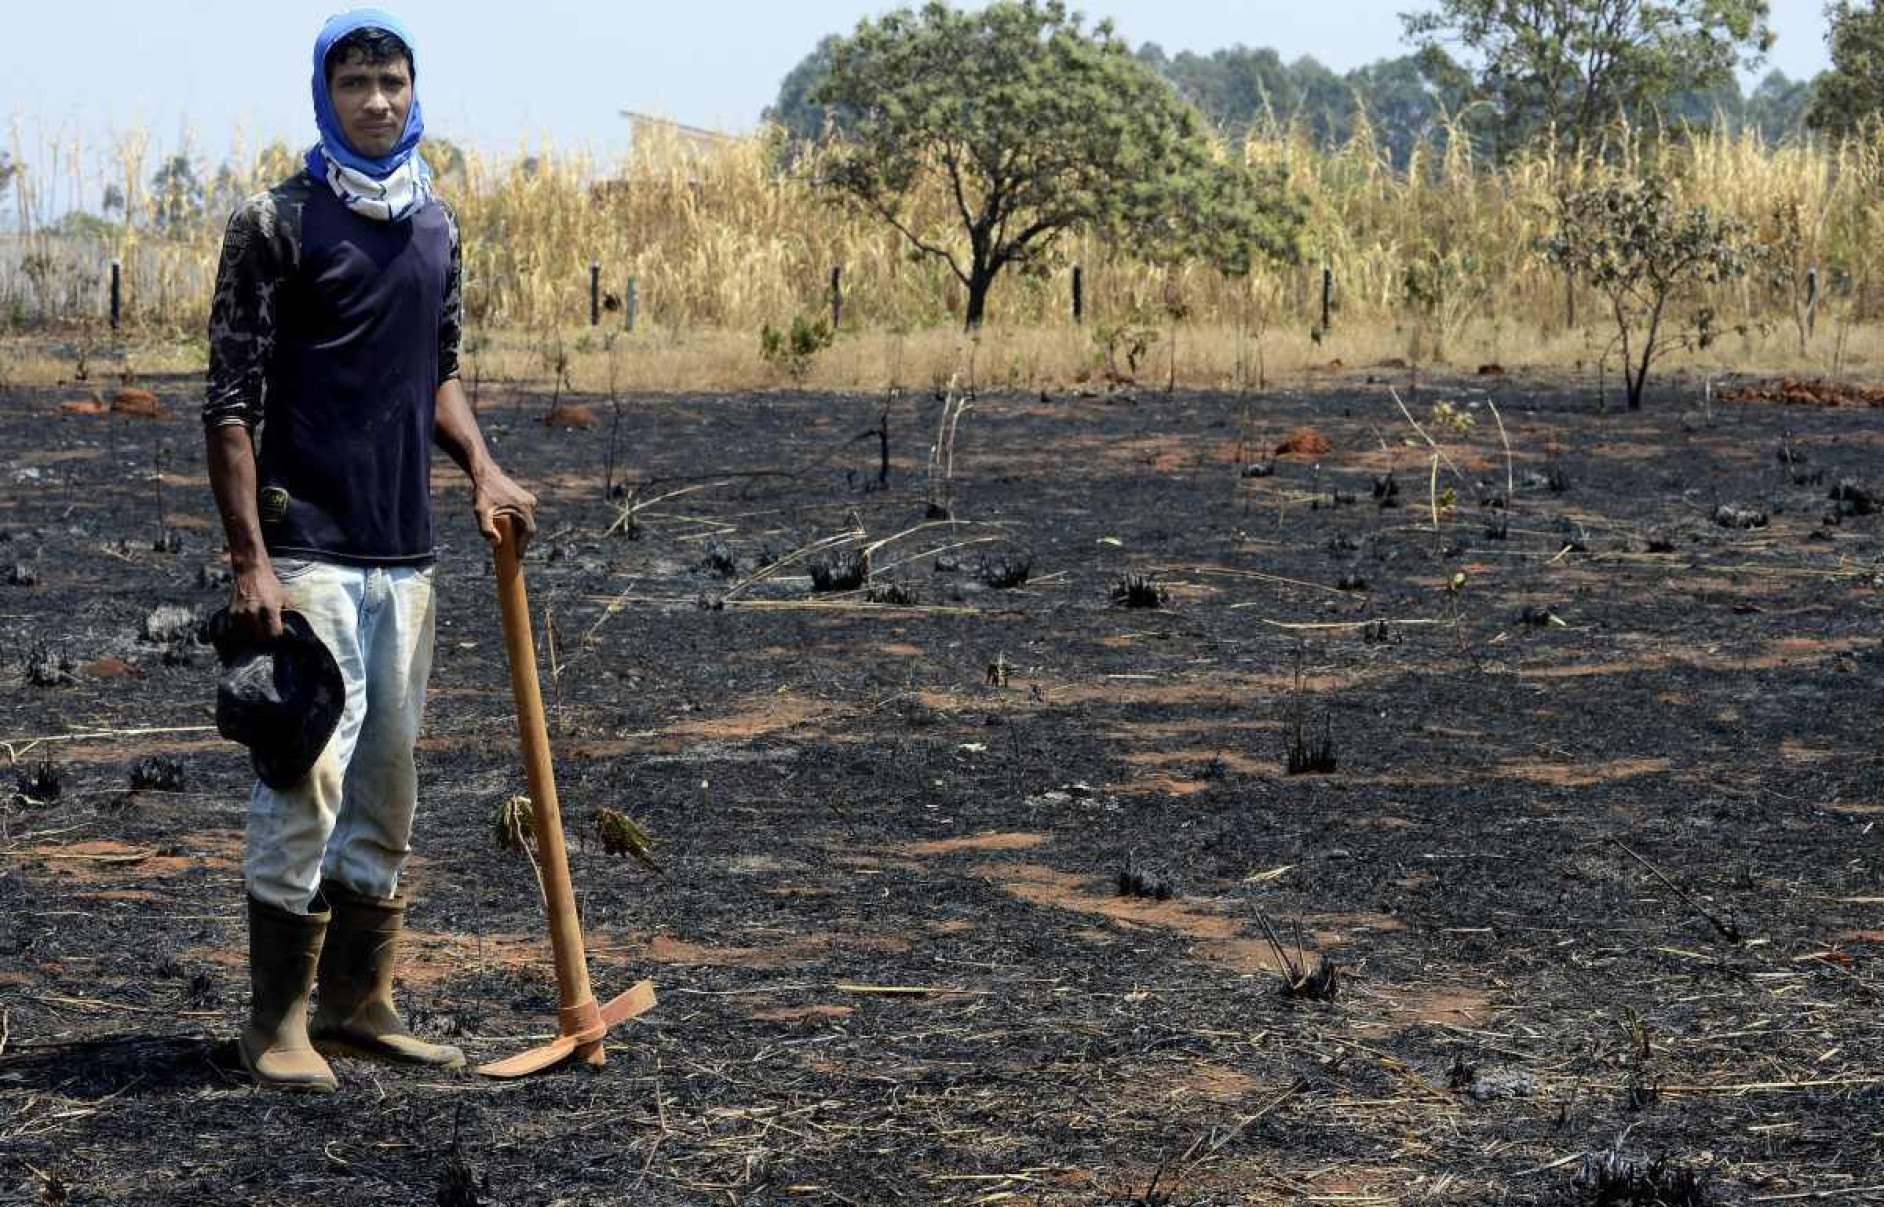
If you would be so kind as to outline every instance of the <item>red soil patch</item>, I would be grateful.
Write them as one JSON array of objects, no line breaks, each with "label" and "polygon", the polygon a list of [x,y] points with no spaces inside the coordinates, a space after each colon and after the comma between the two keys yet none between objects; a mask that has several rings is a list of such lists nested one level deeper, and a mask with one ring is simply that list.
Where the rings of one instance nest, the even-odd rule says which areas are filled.
[{"label": "red soil patch", "polygon": [[746,947],[719,947],[696,943],[657,933],[648,940],[643,953],[646,958],[659,963],[704,966],[726,966],[756,968],[773,968],[800,962],[812,953],[810,949],[823,946],[815,936],[772,948]]},{"label": "red soil patch", "polygon": [[1504,777],[1568,787],[1587,787],[1645,775],[1665,773],[1672,769],[1670,761],[1662,758],[1638,758],[1579,764],[1563,764],[1534,761],[1508,761],[1498,765],[1498,774]]},{"label": "red soil patch", "polygon": [[1381,997],[1386,1000],[1397,1021],[1407,1024],[1418,1023],[1460,1025],[1484,1024],[1493,1009],[1488,993],[1464,987],[1444,987],[1434,988],[1389,986],[1382,989]]},{"label": "red soil patch", "polygon": [[84,664],[80,667],[81,673],[90,678],[99,679],[142,678],[145,673],[124,660],[113,657],[107,658]]},{"label": "red soil patch", "polygon": [[1724,388],[1717,396],[1723,402],[1773,402],[1796,405],[1884,407],[1884,387],[1822,378],[1783,377],[1775,381],[1756,382],[1743,387]]},{"label": "red soil patch", "polygon": [[59,403],[57,409],[58,413],[85,416],[95,416],[107,414],[109,409],[102,400],[94,399],[70,400]]},{"label": "red soil patch", "polygon": [[112,401],[110,409],[112,413],[141,418],[161,419],[169,417],[170,412],[152,391],[135,388],[126,388],[117,392]]},{"label": "red soil patch", "polygon": [[559,403],[540,419],[541,423],[553,429],[573,429],[586,430],[592,428],[597,422],[592,408],[581,404]]},{"label": "red soil patch", "polygon": [[1047,841],[1046,835],[1022,832],[991,832],[954,838],[916,843],[899,848],[902,854],[916,857],[968,851],[1006,851],[1026,849],[1041,845]]},{"label": "red soil patch", "polygon": [[1247,1100],[1261,1084],[1257,1078],[1238,1070],[1209,1062],[1196,1062],[1188,1072],[1175,1078],[1159,1077],[1157,1093],[1166,1098],[1196,1097],[1215,1102],[1239,1102]]},{"label": "red soil patch", "polygon": [[765,1008],[749,1012],[748,1017],[756,1021],[787,1023],[800,1023],[849,1018],[854,1012],[854,1007],[830,1004],[811,1004],[809,1005]]},{"label": "red soil patch", "polygon": [[1332,452],[1333,446],[1330,440],[1317,429],[1311,426],[1302,426],[1291,431],[1275,448],[1275,455],[1313,457],[1322,456]]}]

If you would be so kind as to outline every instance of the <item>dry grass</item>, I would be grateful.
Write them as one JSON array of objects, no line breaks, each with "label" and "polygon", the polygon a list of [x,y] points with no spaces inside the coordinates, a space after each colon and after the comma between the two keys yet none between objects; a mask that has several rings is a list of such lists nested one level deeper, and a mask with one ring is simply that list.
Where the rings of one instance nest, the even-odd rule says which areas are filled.
[{"label": "dry grass", "polygon": [[[1089,330],[1067,326],[1013,327],[993,324],[973,346],[951,328],[933,328],[901,335],[877,330],[846,332],[796,380],[760,358],[756,336],[744,331],[671,329],[612,334],[581,327],[559,329],[566,351],[564,389],[592,395],[786,388],[863,391],[942,388],[972,360],[977,388],[1032,391],[1103,390],[1119,385],[1105,376],[1103,355]],[[1524,330],[1478,321],[1460,332],[1446,362],[1409,362],[1410,332],[1388,326],[1336,332],[1318,346],[1301,326],[1267,335],[1259,373],[1249,340],[1228,328],[1188,325],[1180,330],[1175,379],[1178,388],[1297,388],[1359,372],[1404,384],[1413,374],[1473,372],[1483,364],[1567,371],[1595,384],[1607,333],[1591,328],[1556,332]],[[131,377],[198,372],[204,367],[200,345],[136,337],[120,343],[92,340],[86,381],[77,380],[76,337],[67,331],[0,336],[0,387],[70,384],[77,398],[91,385],[114,385],[128,368]],[[1884,324],[1870,324],[1847,331],[1841,351],[1823,334],[1801,355],[1794,335],[1778,329],[1729,337],[1706,352],[1674,352],[1656,369],[1709,377],[1740,373],[1884,377]],[[486,336],[464,362],[465,382],[484,404],[518,389],[549,392],[555,374],[544,364],[543,332],[515,329]],[[1162,390],[1173,378],[1162,339],[1135,378],[1138,391]],[[1612,357],[1605,372],[1612,393],[1620,388]]]},{"label": "dry grass", "polygon": [[[1116,344],[1109,366],[1149,383],[1238,384],[1287,379],[1338,358],[1348,365],[1597,365],[1610,339],[1597,298],[1572,292],[1539,252],[1558,195],[1598,171],[1669,173],[1680,198],[1724,208],[1760,232],[1767,266],[1709,297],[1720,340],[1688,361],[1704,371],[1732,367],[1843,373],[1877,363],[1875,324],[1884,320],[1883,223],[1884,143],[1872,137],[1832,146],[1766,146],[1754,135],[1704,134],[1684,143],[1621,136],[1613,167],[1592,170],[1543,151],[1496,167],[1474,163],[1461,144],[1420,150],[1408,171],[1394,171],[1364,128],[1347,146],[1325,153],[1286,127],[1261,133],[1239,149],[1250,161],[1283,164],[1309,211],[1303,261],[1235,281],[1198,267],[1166,271],[1085,240],[1069,240],[1057,270],[1000,280],[976,363],[979,381],[1043,387],[1092,380],[1109,367],[1098,335],[1125,328],[1159,333],[1134,370]],[[499,158],[441,153],[438,187],[457,207],[467,233],[468,370],[492,381],[567,381],[593,391],[791,384],[757,357],[759,328],[827,312],[830,267],[845,269],[844,330],[804,378],[807,386],[869,388],[944,380],[966,361],[956,331],[962,291],[941,266],[912,260],[899,237],[868,217],[826,204],[812,188],[816,156],[783,170],[766,137],[740,138],[706,150],[650,136],[617,166],[549,147]],[[201,332],[224,216],[236,199],[293,170],[293,152],[273,145],[212,183],[202,212],[183,224],[158,222],[164,200],[149,193],[146,136],[120,138],[94,169],[76,144],[27,154],[15,134],[14,156],[27,164],[15,199],[17,235],[0,240],[0,316],[21,331],[60,323],[66,350],[49,360],[0,351],[0,376],[27,381],[71,376],[77,361],[120,354],[103,335],[105,264],[123,260],[134,372],[201,364]],[[108,183],[124,192],[128,222],[82,234],[54,233],[43,220],[67,198]],[[601,262],[605,290],[622,300],[629,277],[637,282],[638,327],[627,334],[620,309],[587,329],[589,264]],[[1333,330],[1314,344],[1323,263],[1336,274]],[[1068,267],[1084,264],[1088,326],[1070,321]],[[1804,278],[1816,265],[1822,290],[1814,339],[1804,339]],[[918,222],[946,239],[949,215],[938,196],[917,204]]]}]

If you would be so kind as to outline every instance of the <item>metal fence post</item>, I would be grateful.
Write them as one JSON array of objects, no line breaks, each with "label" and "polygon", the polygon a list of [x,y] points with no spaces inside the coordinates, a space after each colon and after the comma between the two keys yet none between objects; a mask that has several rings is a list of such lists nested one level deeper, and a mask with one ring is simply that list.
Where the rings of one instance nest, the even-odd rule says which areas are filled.
[{"label": "metal fence post", "polygon": [[636,324],[638,308],[638,279],[630,276],[627,281],[624,302],[626,331],[632,332]]},{"label": "metal fence post", "polygon": [[592,327],[599,325],[601,310],[600,285],[601,265],[598,259],[590,263],[590,319]]},{"label": "metal fence post", "polygon": [[831,326],[834,331],[841,327],[842,309],[842,265],[832,267],[830,282],[830,294],[832,321]]},{"label": "metal fence post", "polygon": [[1083,267],[1077,263],[1072,266],[1071,289],[1072,312],[1074,323],[1079,324],[1083,323],[1084,300],[1083,295]]},{"label": "metal fence post", "polygon": [[120,329],[122,312],[121,261],[114,258],[110,264],[109,307],[110,328],[115,332]]}]

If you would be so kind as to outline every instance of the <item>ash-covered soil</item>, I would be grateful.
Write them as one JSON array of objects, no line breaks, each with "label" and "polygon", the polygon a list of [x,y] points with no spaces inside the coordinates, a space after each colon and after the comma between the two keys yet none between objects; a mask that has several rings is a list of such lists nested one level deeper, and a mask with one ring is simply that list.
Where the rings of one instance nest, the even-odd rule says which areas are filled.
[{"label": "ash-covered soil", "polygon": [[[546,429],[542,397],[484,395],[483,418],[500,458],[546,500],[528,568],[572,858],[599,993],[653,976],[661,1005],[613,1036],[609,1066],[504,1083],[339,1062],[340,1094],[308,1099],[256,1092],[227,1061],[246,1003],[240,864],[247,756],[212,732],[214,660],[190,633],[227,592],[189,380],[157,383],[175,419],[56,414],[60,391],[17,391],[0,402],[0,750],[0,1203],[1093,1204],[1884,1201],[1884,899],[1879,728],[1882,430],[1869,410],[1701,401],[1677,390],[1628,415],[1546,382],[1457,383],[1410,401],[1439,458],[1380,386],[1357,381],[1310,392],[1085,398],[984,393],[957,420],[950,520],[925,474],[943,400],[793,395],[587,399],[594,427]],[[453,471],[440,462],[440,640],[428,722],[404,999],[416,1025],[491,1060],[544,1038],[557,1006],[531,863],[494,842],[495,814],[523,785],[490,569]],[[603,849],[599,810],[623,811],[655,836],[659,872]],[[1320,457],[1265,454],[1307,424],[1332,444]]]}]

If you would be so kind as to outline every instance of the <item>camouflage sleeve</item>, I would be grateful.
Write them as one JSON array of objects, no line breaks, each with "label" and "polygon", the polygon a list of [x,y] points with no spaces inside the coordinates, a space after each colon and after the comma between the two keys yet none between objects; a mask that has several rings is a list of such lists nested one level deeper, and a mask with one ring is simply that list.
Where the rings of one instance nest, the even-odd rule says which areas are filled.
[{"label": "camouflage sleeve", "polygon": [[252,430],[261,422],[267,365],[275,343],[275,297],[284,273],[276,238],[279,226],[274,197],[263,193],[246,201],[232,216],[226,228],[209,322],[209,363],[203,418],[206,428],[240,423]]},{"label": "camouflage sleeve", "polygon": [[450,246],[448,270],[439,322],[437,375],[439,385],[460,375],[460,358],[463,318],[462,289],[462,248],[460,227],[451,206],[441,203],[447,220]]}]

